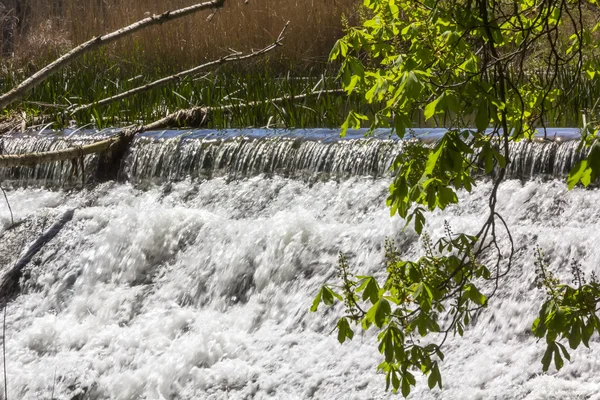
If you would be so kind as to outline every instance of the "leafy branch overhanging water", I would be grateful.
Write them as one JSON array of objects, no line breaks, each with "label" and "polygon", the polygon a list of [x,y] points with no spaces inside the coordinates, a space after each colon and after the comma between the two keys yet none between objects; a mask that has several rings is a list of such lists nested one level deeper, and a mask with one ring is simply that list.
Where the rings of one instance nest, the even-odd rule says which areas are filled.
[{"label": "leafy branch overhanging water", "polygon": [[[574,81],[594,76],[599,67],[596,57],[600,24],[589,26],[589,14],[598,15],[598,1],[558,0],[517,0],[501,2],[484,0],[445,1],[365,0],[372,14],[360,27],[352,29],[333,47],[331,59],[343,59],[340,74],[347,93],[358,91],[369,104],[382,104],[371,118],[356,111],[350,112],[342,129],[355,128],[368,121],[372,129],[391,125],[402,139],[412,125],[409,115],[421,108],[426,119],[443,118],[451,129],[434,147],[416,144],[397,158],[394,166],[395,176],[387,202],[392,215],[399,214],[422,238],[426,254],[418,260],[406,260],[391,241],[386,245],[386,279],[381,283],[371,276],[355,276],[342,254],[338,265],[339,285],[325,285],[315,298],[312,311],[322,302],[331,306],[336,300],[343,302],[346,312],[337,325],[339,342],[353,338],[355,329],[377,329],[379,348],[385,359],[378,367],[386,375],[386,386],[407,396],[416,383],[415,370],[427,375],[429,387],[443,386],[439,364],[444,358],[444,345],[449,334],[462,335],[466,326],[492,299],[511,268],[516,251],[510,228],[496,209],[499,186],[513,158],[510,143],[533,139],[536,129],[546,130],[548,116],[572,95],[573,86],[562,93],[556,83],[562,70],[569,67],[574,73]],[[547,349],[542,361],[544,371],[548,371],[552,358],[558,370],[570,356],[562,342],[567,340],[572,350],[587,342],[594,331],[600,332],[600,321],[596,315],[596,306],[600,299],[600,290],[596,280],[575,279],[573,286],[560,282],[549,274],[538,253],[541,285],[549,294],[532,326],[533,333],[546,341]],[[457,190],[471,191],[475,183],[472,177],[479,167],[494,180],[488,199],[488,211],[479,230],[471,233],[455,232],[447,225],[443,237],[433,241],[426,233],[427,212],[458,203]],[[581,146],[587,150],[587,157],[574,166],[569,175],[569,189],[580,183],[587,186],[600,176],[600,146],[594,121],[589,121],[582,129]],[[527,69],[539,62],[539,73],[530,74]],[[502,247],[499,237],[507,237]]]}]

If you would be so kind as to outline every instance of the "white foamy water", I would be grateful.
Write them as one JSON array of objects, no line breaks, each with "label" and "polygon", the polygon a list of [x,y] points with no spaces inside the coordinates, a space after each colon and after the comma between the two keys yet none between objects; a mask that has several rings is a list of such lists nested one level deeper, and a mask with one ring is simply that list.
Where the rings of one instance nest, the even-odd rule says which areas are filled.
[{"label": "white foamy water", "polygon": [[[65,210],[77,207],[73,220],[30,262],[22,294],[7,306],[7,357],[9,399],[40,399],[53,397],[61,399],[375,399],[386,398],[384,376],[375,372],[380,360],[373,333],[357,333],[353,341],[340,346],[332,330],[343,309],[307,311],[320,285],[334,279],[338,252],[345,252],[357,272],[382,275],[383,241],[391,235],[409,259],[422,254],[417,236],[409,229],[402,233],[403,220],[390,217],[384,203],[389,181],[355,177],[338,183],[331,181],[311,184],[279,177],[257,177],[231,182],[219,178],[200,183],[182,182],[141,191],[127,184],[103,184],[88,192],[71,193],[22,188],[8,193],[17,220],[31,221],[26,241],[31,242]],[[561,182],[509,181],[501,185],[499,207],[511,226],[517,247],[517,260],[501,291],[462,338],[450,339],[442,367],[444,390],[429,390],[421,379],[411,399],[600,399],[600,349],[595,338],[590,350],[581,348],[560,372],[542,373],[540,362],[545,346],[533,339],[529,329],[544,295],[534,287],[533,249],[536,243],[546,250],[554,270],[568,278],[571,258],[580,260],[585,271],[598,270],[600,214],[597,191],[576,189],[569,192]],[[489,184],[481,182],[471,195],[462,195],[461,205],[433,214],[426,229],[435,237],[443,233],[445,219],[458,231],[475,232],[485,216]],[[0,211],[3,253],[14,248],[18,237],[6,229],[10,220],[4,204]]]}]

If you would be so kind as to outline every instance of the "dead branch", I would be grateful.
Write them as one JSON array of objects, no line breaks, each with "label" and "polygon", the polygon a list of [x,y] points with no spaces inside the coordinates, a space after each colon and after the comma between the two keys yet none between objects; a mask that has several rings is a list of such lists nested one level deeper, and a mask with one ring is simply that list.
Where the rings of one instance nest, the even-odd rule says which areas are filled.
[{"label": "dead branch", "polygon": [[72,220],[75,210],[72,209],[67,211],[47,230],[37,239],[33,242],[12,267],[6,271],[0,279],[0,300],[6,304],[15,293],[18,293],[19,281],[22,275],[22,270],[41,249],[45,245],[56,236],[65,225]]},{"label": "dead branch", "polygon": [[90,154],[102,152],[107,150],[121,139],[121,135],[117,135],[104,140],[92,143],[88,145],[72,147],[66,149],[46,152],[35,153],[0,155],[0,167],[30,166],[42,163],[48,163],[58,161],[74,159]]},{"label": "dead branch", "polygon": [[[199,106],[181,110],[168,115],[165,117],[145,126],[143,130],[150,130],[161,129],[176,126],[202,126],[210,113],[217,111],[230,111],[237,108],[243,109],[266,104],[273,104],[291,100],[300,100],[314,96],[319,96],[323,94],[336,95],[341,95],[347,93],[342,89],[334,89],[330,90],[324,90],[316,92],[312,92],[294,96],[283,96],[278,98],[254,101],[246,102],[248,103],[230,104],[211,107]],[[0,155],[0,167],[3,158]]]},{"label": "dead branch", "polygon": [[159,15],[155,15],[136,22],[128,26],[108,34],[94,38],[74,48],[56,60],[34,74],[6,93],[0,96],[0,109],[3,109],[12,103],[23,98],[28,91],[42,82],[62,68],[81,56],[86,53],[153,25],[161,24],[207,9],[216,9],[222,7],[226,0],[212,0],[203,3],[199,3],[191,6],[173,11],[168,11]]},{"label": "dead branch", "polygon": [[71,115],[95,106],[103,106],[137,94],[145,92],[158,87],[166,85],[172,82],[178,81],[185,77],[199,72],[210,67],[217,65],[222,65],[229,62],[245,60],[263,55],[282,45],[283,36],[289,24],[289,20],[283,28],[276,41],[264,48],[247,54],[243,54],[238,52],[233,53],[215,60],[158,80],[116,95],[111,97],[106,98],[94,103],[85,104],[70,110]]},{"label": "dead branch", "polygon": [[323,94],[335,95],[339,95],[346,94],[345,89],[333,89],[329,90],[324,90],[307,93],[299,95],[291,96],[283,96],[278,98],[254,101],[245,103],[222,105],[224,106],[209,107],[208,110],[209,112],[220,111],[227,111],[231,110],[235,108],[246,108],[253,107],[258,105],[279,103],[290,100],[301,100],[309,97],[316,96],[320,96]]},{"label": "dead branch", "polygon": [[0,192],[1,190],[3,194],[9,211],[11,219],[11,228],[15,225],[13,211],[7,196],[6,192],[2,186],[0,184]]}]

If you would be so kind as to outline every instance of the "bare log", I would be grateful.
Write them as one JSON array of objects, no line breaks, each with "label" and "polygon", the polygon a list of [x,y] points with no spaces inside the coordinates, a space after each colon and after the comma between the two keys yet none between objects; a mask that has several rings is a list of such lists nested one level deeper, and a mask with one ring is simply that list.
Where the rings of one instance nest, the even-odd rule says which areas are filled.
[{"label": "bare log", "polygon": [[254,101],[246,102],[248,103],[230,104],[212,107],[200,106],[194,107],[187,109],[180,110],[170,114],[165,117],[145,126],[143,130],[153,130],[166,128],[176,126],[202,126],[212,112],[219,111],[229,111],[236,108],[250,108],[258,105],[279,103],[290,100],[300,100],[314,96],[319,96],[323,94],[340,95],[347,93],[342,89],[333,89],[306,93],[301,95],[291,96],[283,96],[278,98]]},{"label": "bare log", "polygon": [[19,293],[19,281],[22,275],[23,269],[42,248],[57,235],[66,224],[72,220],[75,210],[72,209],[67,211],[47,230],[27,248],[14,265],[5,272],[0,279],[0,301],[4,303],[8,301],[13,296]]},{"label": "bare log", "polygon": [[30,166],[42,163],[47,163],[78,158],[90,154],[102,152],[107,150],[121,139],[120,135],[100,141],[92,143],[88,145],[71,147],[66,149],[46,152],[35,153],[0,155],[0,167]]},{"label": "bare log", "polygon": [[66,149],[39,153],[0,155],[0,167],[28,166],[45,163],[75,159],[89,154],[105,152],[118,145],[128,145],[135,136],[144,131],[160,129],[176,126],[201,126],[212,111],[226,111],[238,107],[244,108],[269,103],[275,103],[290,100],[298,100],[323,94],[345,94],[344,90],[338,89],[325,91],[313,92],[295,96],[283,96],[278,98],[238,104],[232,104],[214,107],[199,106],[174,112],[163,118],[146,125],[126,129],[118,135],[88,145],[71,147]]},{"label": "bare log", "polygon": [[288,20],[278,37],[277,40],[266,47],[247,54],[243,54],[238,52],[224,56],[219,59],[203,64],[167,77],[162,78],[147,84],[96,102],[82,105],[70,110],[71,115],[95,106],[103,106],[137,94],[145,92],[158,87],[166,85],[172,82],[178,81],[185,77],[199,72],[210,67],[217,65],[222,65],[228,62],[240,61],[260,56],[269,52],[277,47],[282,45],[283,35],[289,24]]},{"label": "bare log", "polygon": [[42,82],[62,68],[81,56],[86,53],[136,32],[147,27],[160,24],[180,18],[203,10],[221,8],[226,0],[212,0],[203,3],[199,3],[191,6],[173,11],[168,11],[159,15],[154,15],[134,23],[128,26],[108,34],[94,38],[74,48],[59,58],[25,80],[17,86],[6,93],[0,96],[0,109],[3,109],[12,103],[23,98],[28,91]]}]

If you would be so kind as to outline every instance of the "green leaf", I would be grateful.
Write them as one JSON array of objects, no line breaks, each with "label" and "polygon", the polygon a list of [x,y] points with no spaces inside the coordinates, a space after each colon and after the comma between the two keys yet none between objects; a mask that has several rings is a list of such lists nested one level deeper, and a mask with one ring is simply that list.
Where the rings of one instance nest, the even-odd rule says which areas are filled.
[{"label": "green leaf", "polygon": [[584,179],[586,179],[586,181],[589,185],[589,178],[583,178],[587,175],[588,177],[592,170],[588,166],[588,159],[579,162],[573,167],[569,173],[568,179],[567,181],[569,190],[573,189],[575,185]]},{"label": "green leaf", "polygon": [[454,204],[458,203],[458,199],[456,194],[451,188],[443,186],[442,185],[439,189],[439,200],[440,208],[444,208],[449,204]]},{"label": "green leaf", "polygon": [[395,391],[397,391],[400,386],[400,380],[399,380],[397,372],[394,370],[393,370],[389,372],[393,375],[391,377],[392,381],[392,385]]},{"label": "green leaf", "polygon": [[341,39],[337,41],[336,41],[329,55],[329,60],[332,61],[338,58],[340,54],[340,43],[342,39]]},{"label": "green leaf", "polygon": [[483,146],[482,145],[480,156],[479,154],[480,159],[483,159],[484,169],[484,170],[486,174],[490,174],[492,172],[493,168],[493,156],[494,156],[492,148],[489,142],[490,141],[486,141]]},{"label": "green leaf", "polygon": [[371,277],[365,277],[365,280],[357,290],[357,292],[364,290],[362,297],[365,302],[368,298],[373,305],[379,300],[379,292],[380,288],[375,278]]},{"label": "green leaf", "polygon": [[481,306],[485,306],[487,302],[487,297],[480,292],[475,286],[471,286],[470,296],[471,300],[476,304]]},{"label": "green leaf", "polygon": [[475,120],[477,130],[481,132],[485,131],[488,127],[490,118],[489,118],[487,101],[480,101]]},{"label": "green leaf", "polygon": [[415,230],[417,234],[421,235],[424,225],[426,222],[426,220],[421,210],[422,209],[417,208],[414,213],[415,217]]},{"label": "green leaf", "polygon": [[345,137],[348,129],[359,129],[361,126],[361,121],[365,121],[368,120],[368,117],[353,111],[350,111],[345,121],[342,125],[340,135],[341,137]]},{"label": "green leaf", "polygon": [[391,309],[390,304],[387,300],[382,298],[377,304],[377,305],[374,317],[374,321],[377,327],[381,328],[384,324],[386,322],[387,318],[391,313]]},{"label": "green leaf", "polygon": [[441,390],[442,388],[442,380],[441,376],[437,362],[435,362],[433,367],[428,378],[428,385],[430,389],[433,389],[436,385],[436,383]]},{"label": "green leaf", "polygon": [[349,324],[346,318],[341,318],[338,322],[337,326],[338,330],[338,341],[343,344],[346,339],[352,340],[354,335],[354,333]]},{"label": "green leaf", "polygon": [[396,135],[401,139],[403,139],[406,133],[406,130],[407,124],[405,120],[406,118],[402,115],[404,114],[396,114],[394,117],[394,127]]},{"label": "green leaf", "polygon": [[547,372],[549,368],[550,364],[552,360],[552,354],[554,350],[554,346],[551,344],[549,344],[546,350],[542,359],[542,364],[543,368],[542,368],[544,372]]},{"label": "green leaf", "polygon": [[327,305],[333,305],[334,301],[334,298],[337,298],[338,300],[342,300],[342,296],[332,290],[329,287],[325,286],[322,289],[322,298],[323,302]]},{"label": "green leaf", "polygon": [[578,318],[574,320],[574,321],[571,328],[571,332],[570,332],[568,337],[569,343],[569,345],[571,349],[575,349],[580,345],[581,341],[581,327],[582,323],[580,319]]},{"label": "green leaf", "polygon": [[585,346],[589,348],[589,341],[594,331],[594,327],[592,319],[588,320],[586,324],[583,325],[582,330],[582,342],[583,342]]},{"label": "green leaf", "polygon": [[323,291],[323,287],[318,293],[313,301],[312,305],[310,309],[312,312],[316,312],[321,301]]},{"label": "green leaf", "polygon": [[407,96],[414,99],[418,98],[420,94],[422,86],[415,72],[416,71],[409,71],[406,77],[406,82],[405,91]]},{"label": "green leaf", "polygon": [[564,366],[564,362],[557,348],[555,348],[554,353],[554,360],[556,369],[559,370]]},{"label": "green leaf", "polygon": [[456,326],[457,331],[460,336],[462,337],[464,334],[464,329],[461,323],[459,322]]},{"label": "green leaf", "polygon": [[446,145],[446,139],[442,138],[435,147],[434,151],[430,153],[428,157],[424,174],[427,176],[431,176]]},{"label": "green leaf", "polygon": [[506,161],[505,157],[501,154],[494,148],[492,146],[492,150],[494,157],[497,160],[498,164],[501,168],[505,168],[506,166]]},{"label": "green leaf", "polygon": [[585,71],[588,78],[588,79],[593,80],[596,74],[596,71],[594,70],[588,69]]},{"label": "green leaf", "polygon": [[[390,387],[391,382],[391,378],[392,374],[393,371],[388,369],[386,373],[386,385],[385,390],[388,391]],[[383,362],[380,366],[384,364]],[[387,363],[385,363],[386,365],[387,367]]]},{"label": "green leaf", "polygon": [[334,300],[334,297],[332,293],[328,288],[324,287],[323,286],[322,293],[322,298],[323,302],[327,305],[332,305]]},{"label": "green leaf", "polygon": [[570,361],[571,360],[570,355],[564,345],[563,346],[560,342],[556,342],[556,345],[561,349],[563,354],[566,359]]},{"label": "green leaf", "polygon": [[424,287],[422,282],[418,282],[420,283],[415,284],[415,288],[413,292],[413,297],[416,299],[418,299],[421,295],[423,292]]},{"label": "green leaf", "polygon": [[391,333],[388,328],[385,334],[381,343],[384,350],[385,360],[389,363],[393,362],[394,355],[394,351],[393,338]]},{"label": "green leaf", "polygon": [[402,394],[405,398],[409,395],[411,390],[410,383],[407,378],[406,375],[403,375],[402,380],[402,388],[401,390]]},{"label": "green leaf", "polygon": [[349,114],[347,118],[344,122],[341,127],[340,137],[344,138],[350,126],[350,116]]},{"label": "green leaf", "polygon": [[445,95],[444,93],[437,98],[428,104],[425,108],[424,112],[425,120],[428,120],[435,115],[438,104],[442,101]]},{"label": "green leaf", "polygon": [[445,356],[444,355],[439,348],[439,346],[436,350],[436,354],[441,361],[444,361]]}]

